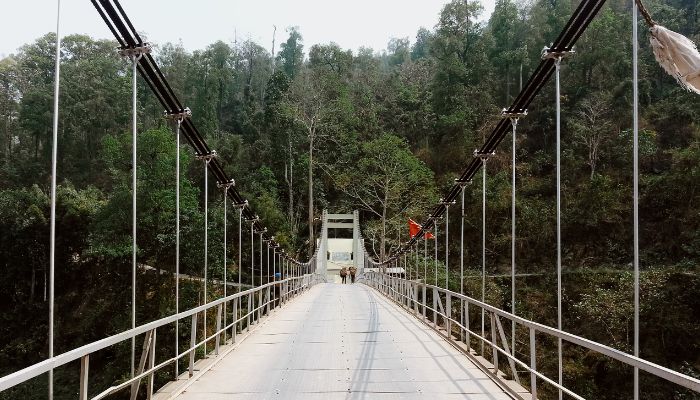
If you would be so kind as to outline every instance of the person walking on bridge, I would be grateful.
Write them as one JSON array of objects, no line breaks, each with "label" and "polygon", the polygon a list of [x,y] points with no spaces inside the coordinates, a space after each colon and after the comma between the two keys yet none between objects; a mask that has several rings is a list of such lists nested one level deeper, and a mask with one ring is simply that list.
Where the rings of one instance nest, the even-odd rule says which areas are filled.
[{"label": "person walking on bridge", "polygon": [[347,276],[348,272],[346,267],[344,267],[340,270],[340,274],[342,281],[343,284],[346,284],[347,278]]},{"label": "person walking on bridge", "polygon": [[357,269],[355,266],[351,266],[349,269],[350,279],[351,277],[351,283],[355,283],[355,279],[357,271]]}]

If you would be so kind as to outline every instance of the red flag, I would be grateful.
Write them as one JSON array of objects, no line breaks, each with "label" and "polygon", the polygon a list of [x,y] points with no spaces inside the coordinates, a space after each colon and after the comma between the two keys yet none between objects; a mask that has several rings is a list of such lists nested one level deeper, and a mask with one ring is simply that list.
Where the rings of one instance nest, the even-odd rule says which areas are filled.
[{"label": "red flag", "polygon": [[[408,220],[409,228],[409,234],[411,238],[414,238],[419,232],[422,228],[422,226],[411,219]],[[434,235],[433,235],[429,232],[425,231],[425,238],[428,239],[434,239]]]}]

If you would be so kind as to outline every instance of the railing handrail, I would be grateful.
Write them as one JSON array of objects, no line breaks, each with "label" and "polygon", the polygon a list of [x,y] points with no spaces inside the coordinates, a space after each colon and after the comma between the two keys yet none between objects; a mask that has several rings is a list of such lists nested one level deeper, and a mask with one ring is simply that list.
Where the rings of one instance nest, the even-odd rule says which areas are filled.
[{"label": "railing handrail", "polygon": [[[471,304],[521,325],[580,346],[611,358],[632,367],[636,367],[653,375],[697,392],[700,392],[700,380],[638,357],[634,356],[613,348],[585,338],[539,323],[520,317],[462,294],[443,288],[425,283],[420,283],[384,274],[374,271],[366,271],[364,275],[371,278],[373,275],[384,276],[392,280],[403,281],[422,286],[447,294],[453,298],[463,300]],[[438,312],[443,318],[452,318]]]},{"label": "railing handrail", "polygon": [[156,320],[82,346],[55,356],[32,365],[7,375],[0,377],[0,392],[27,381],[51,370],[60,367],[85,356],[112,346],[147,332],[167,325],[184,318],[190,317],[194,314],[216,307],[220,304],[264,290],[272,286],[304,279],[308,277],[313,277],[315,272],[298,277],[292,277],[277,281],[273,281],[266,284],[245,290],[191,309]]}]

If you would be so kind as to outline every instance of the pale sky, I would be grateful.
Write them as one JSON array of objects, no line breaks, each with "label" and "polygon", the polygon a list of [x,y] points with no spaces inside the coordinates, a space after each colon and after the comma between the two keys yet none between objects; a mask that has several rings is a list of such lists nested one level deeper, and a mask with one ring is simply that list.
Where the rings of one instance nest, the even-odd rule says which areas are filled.
[{"label": "pale sky", "polygon": [[[187,50],[201,49],[217,40],[232,43],[236,34],[239,40],[250,39],[271,50],[273,25],[277,25],[277,46],[287,38],[286,27],[299,25],[307,52],[312,44],[335,42],[342,47],[356,50],[363,45],[378,51],[385,49],[390,38],[409,37],[413,43],[418,27],[433,28],[437,21],[440,10],[448,0],[353,0],[347,1],[323,0],[121,0],[121,4],[139,32],[145,33],[149,41],[159,44],[181,41]],[[0,58],[16,52],[18,47],[56,29],[56,0],[0,0],[4,4],[0,28]],[[61,0],[61,36],[72,33],[86,34],[99,38],[113,38],[89,0]],[[485,10],[482,19],[488,18],[493,9],[495,0],[481,0]]]}]

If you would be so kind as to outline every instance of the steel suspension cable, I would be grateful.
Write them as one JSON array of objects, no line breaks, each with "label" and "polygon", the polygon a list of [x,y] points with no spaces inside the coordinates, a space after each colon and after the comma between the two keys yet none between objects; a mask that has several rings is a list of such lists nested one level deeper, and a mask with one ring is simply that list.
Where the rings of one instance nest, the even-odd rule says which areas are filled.
[{"label": "steel suspension cable", "polygon": [[445,281],[445,289],[449,291],[449,205],[446,205],[445,212],[445,274],[446,272]]},{"label": "steel suspension cable", "polygon": [[263,259],[263,234],[262,230],[259,234],[260,244],[259,248],[260,254],[260,286],[264,285],[263,284],[263,271],[262,267]]},{"label": "steel suspension cable", "polygon": [[[486,269],[486,187],[486,175],[487,171],[486,167],[487,157],[482,157],[481,161],[483,165],[482,168],[482,274],[481,301],[485,304]],[[481,314],[481,333],[482,337],[485,337],[485,311],[482,307]],[[484,355],[484,344],[481,340],[481,351],[483,357]]]},{"label": "steel suspension cable", "polygon": [[[516,255],[516,146],[518,118],[511,118],[512,132],[512,161],[511,165],[512,173],[511,179],[512,183],[511,192],[511,248],[511,312],[514,316],[516,313],[516,294],[515,283],[516,263],[515,259]],[[511,320],[511,349],[512,355],[515,355],[515,348],[516,344],[515,335],[515,322]]]},{"label": "steel suspension cable", "polygon": [[242,290],[242,251],[243,253],[242,244],[242,234],[243,206],[239,206],[238,231],[238,291],[241,292]]},{"label": "steel suspension cable", "polygon": [[254,222],[251,222],[251,236],[250,234],[251,242],[251,262],[250,267],[251,265],[251,286],[255,288],[254,275],[254,251],[255,247],[254,242]]},{"label": "steel suspension cable", "polygon": [[[55,282],[55,259],[56,237],[57,166],[58,144],[59,105],[60,85],[60,50],[61,46],[60,29],[60,21],[61,1],[57,0],[56,38],[55,57],[53,113],[52,147],[51,172],[50,235],[49,276],[49,345],[48,358],[54,357],[54,312]],[[48,396],[49,400],[53,400],[53,368],[50,368],[48,376]]]},{"label": "steel suspension cable", "polygon": [[[223,199],[224,211],[223,241],[223,263],[224,285],[224,298],[228,297],[227,296],[227,192],[230,186],[226,185],[224,187]],[[226,302],[224,302],[223,307],[224,327],[227,327]],[[226,342],[226,330],[224,330],[224,342]]]},{"label": "steel suspension cable", "polygon": [[[135,330],[136,324],[136,284],[137,262],[137,65],[141,55],[132,55],[132,324],[131,328]],[[135,373],[135,336],[131,341],[131,378],[133,378]]]},{"label": "steel suspension cable", "polygon": [[[118,0],[90,0],[97,11],[124,51],[138,51],[147,46],[143,41],[121,6]],[[147,85],[156,96],[158,100],[166,110],[166,114],[172,115],[183,112],[184,108],[152,56],[146,51],[144,57],[140,57],[137,67]],[[189,117],[182,122],[182,131],[187,141],[194,148],[196,155],[206,155],[212,152],[205,140]],[[237,205],[246,203],[242,211],[243,216],[247,219],[255,219],[254,226],[259,230],[263,231],[264,227],[253,211],[235,187],[228,191],[229,198]],[[219,183],[224,183],[230,181],[223,169],[222,165],[217,160],[213,160],[208,165],[210,171]]]},{"label": "steel suspension cable", "polygon": [[[640,296],[639,282],[640,278],[639,273],[639,266],[640,262],[639,255],[639,95],[638,72],[638,49],[639,45],[638,40],[638,6],[636,1],[633,1],[632,11],[633,15],[633,98],[633,220],[633,244],[634,260],[633,259],[634,276],[634,356],[639,357],[640,353],[639,344],[640,328],[639,323],[640,313],[639,294]],[[634,400],[639,400],[639,368],[634,366]]]},{"label": "steel suspension cable", "polygon": [[[561,268],[561,99],[560,86],[561,56],[557,56],[555,60],[556,76],[556,172],[556,188],[557,192],[556,199],[556,229],[557,251],[557,329],[562,330],[562,304],[561,293],[562,289]],[[561,386],[563,382],[563,367],[562,344],[562,339],[558,337],[558,382]],[[563,400],[563,391],[559,388],[559,400]]]},{"label": "steel suspension cable", "polygon": [[435,240],[435,280],[434,282],[437,287],[438,285],[438,224],[436,219],[434,226],[434,228],[435,234],[434,232]]},{"label": "steel suspension cable", "polygon": [[[204,288],[203,299],[203,305],[208,303],[207,283],[208,279],[208,190],[208,164],[212,158],[208,157],[204,159],[204,280],[203,284]],[[203,314],[204,337],[207,338],[207,313],[206,310]],[[207,343],[205,340],[204,345],[204,354],[207,355]]]},{"label": "steel suspension cable", "polygon": [[417,281],[419,276],[419,260],[418,256],[419,256],[418,246],[417,245],[412,247],[412,249],[414,257],[414,271],[413,275],[415,280]]},{"label": "steel suspension cable", "polygon": [[[604,4],[604,0],[582,0],[560,34],[551,47],[552,52],[569,52],[577,41]],[[531,76],[527,83],[507,110],[507,114],[520,113],[526,111],[529,106],[553,74],[555,69],[553,59],[543,59]],[[508,116],[503,116],[479,150],[480,154],[490,154],[495,150],[509,131],[510,123]],[[481,168],[483,164],[477,160],[473,160],[466,167],[457,181],[444,197],[444,201],[450,202],[456,199],[461,189],[459,183],[471,181]],[[412,244],[426,233],[432,222],[445,212],[445,205],[441,203],[436,205],[428,220],[422,224],[423,227],[407,246]]]},{"label": "steel suspension cable", "polygon": [[403,262],[405,271],[404,272],[405,276],[408,277],[409,270],[408,269],[407,255],[405,252],[403,255]]},{"label": "steel suspension cable", "polygon": [[268,241],[267,244],[267,249],[266,253],[267,265],[267,274],[268,278],[267,280],[269,284],[270,280],[270,246]]},{"label": "steel suspension cable", "polygon": [[424,272],[423,276],[424,284],[427,284],[427,266],[428,260],[427,251],[428,247],[427,242],[427,235],[423,235],[424,243]]},{"label": "steel suspension cable", "polygon": [[[460,294],[464,295],[464,241],[465,197],[465,187],[463,184],[462,188],[461,199],[461,208],[460,219],[461,223],[460,230]],[[465,326],[464,321],[465,317],[464,312],[464,299],[460,299],[460,322],[462,326]],[[461,334],[460,336],[462,341],[464,341],[464,330],[460,329]]]},{"label": "steel suspension cable", "polygon": [[[176,227],[175,250],[175,313],[179,315],[179,297],[180,255],[180,131],[182,120],[180,116],[176,122],[176,193]],[[179,360],[179,319],[175,323],[175,357]],[[179,377],[179,361],[176,361],[175,364],[175,377]]]}]

